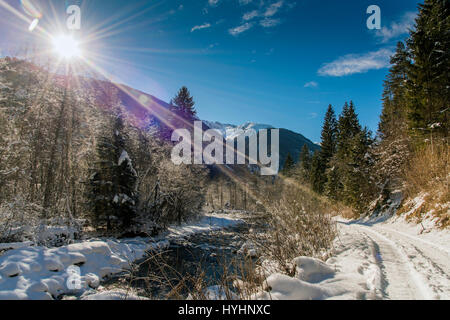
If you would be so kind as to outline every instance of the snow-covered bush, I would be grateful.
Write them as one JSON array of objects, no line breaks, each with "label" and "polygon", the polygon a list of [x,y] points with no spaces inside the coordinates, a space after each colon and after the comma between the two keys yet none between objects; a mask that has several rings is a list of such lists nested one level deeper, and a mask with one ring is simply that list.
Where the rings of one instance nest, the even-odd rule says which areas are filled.
[{"label": "snow-covered bush", "polygon": [[0,242],[19,242],[31,239],[36,228],[39,224],[40,207],[26,201],[20,197],[16,197],[13,201],[2,203],[0,206]]},{"label": "snow-covered bush", "polygon": [[65,219],[60,217],[51,219],[41,219],[42,208],[40,206],[30,203],[17,196],[13,201],[6,203],[0,204],[0,243],[4,243],[28,241],[33,241],[36,245],[55,246],[61,246],[70,243],[71,241],[80,237],[82,231],[84,220],[78,219]]},{"label": "snow-covered bush", "polygon": [[199,214],[204,203],[204,190],[205,172],[200,168],[196,169],[188,166],[175,166],[167,159],[159,169],[158,177],[160,187],[155,191],[154,198],[155,200],[153,204],[155,212],[156,221],[164,225],[167,225],[174,222],[180,223],[194,217]]}]

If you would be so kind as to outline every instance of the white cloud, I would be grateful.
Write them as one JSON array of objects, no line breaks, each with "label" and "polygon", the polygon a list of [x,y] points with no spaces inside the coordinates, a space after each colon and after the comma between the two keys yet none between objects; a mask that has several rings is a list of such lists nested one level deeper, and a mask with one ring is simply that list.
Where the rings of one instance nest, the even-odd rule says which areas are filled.
[{"label": "white cloud", "polygon": [[203,29],[210,28],[211,26],[211,24],[209,23],[203,23],[205,24],[194,26],[191,30],[191,32],[195,32],[194,31]]},{"label": "white cloud", "polygon": [[212,6],[217,6],[220,0],[208,0],[209,5]]},{"label": "white cloud", "polygon": [[392,22],[389,27],[384,27],[380,30],[377,31],[376,35],[380,38],[382,43],[386,43],[393,39],[395,39],[402,35],[407,34],[414,25],[416,14],[413,12],[406,12],[400,21],[396,22]]},{"label": "white cloud", "polygon": [[389,49],[384,48],[377,51],[371,52],[364,54],[351,54],[343,56],[332,62],[324,64],[317,73],[322,76],[327,76],[340,77],[360,73],[365,73],[371,70],[376,70],[389,67],[390,63],[390,56],[394,53]]},{"label": "white cloud", "polygon": [[303,86],[306,88],[314,88],[318,87],[318,83],[314,81],[312,81],[307,83]]},{"label": "white cloud", "polygon": [[252,28],[253,26],[253,24],[248,22],[241,25],[231,29],[229,29],[229,33],[234,36],[236,36]]},{"label": "white cloud", "polygon": [[253,1],[254,0],[239,0],[239,4],[242,5],[247,5]]},{"label": "white cloud", "polygon": [[264,14],[265,17],[270,17],[276,14],[283,5],[283,1],[277,1],[279,2],[272,3],[266,10]]},{"label": "white cloud", "polygon": [[281,23],[281,20],[279,19],[272,19],[266,18],[260,21],[260,25],[265,28],[273,27]]},{"label": "white cloud", "polygon": [[253,19],[254,18],[259,16],[259,14],[257,10],[252,10],[254,11],[247,12],[247,13],[243,15],[243,20],[248,21]]}]

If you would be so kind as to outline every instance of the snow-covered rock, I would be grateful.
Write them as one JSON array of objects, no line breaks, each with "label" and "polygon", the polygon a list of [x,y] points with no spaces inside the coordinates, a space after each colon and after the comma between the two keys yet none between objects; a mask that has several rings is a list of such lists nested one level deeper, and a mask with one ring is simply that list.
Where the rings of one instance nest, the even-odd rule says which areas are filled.
[{"label": "snow-covered rock", "polygon": [[90,288],[97,288],[103,278],[122,271],[130,267],[130,263],[144,257],[147,251],[158,250],[168,247],[169,242],[165,240],[158,242],[152,242],[142,239],[134,239],[132,240],[108,240],[86,241],[57,248],[35,247],[30,247],[11,250],[0,256],[0,299],[53,299],[65,294],[81,294]]}]

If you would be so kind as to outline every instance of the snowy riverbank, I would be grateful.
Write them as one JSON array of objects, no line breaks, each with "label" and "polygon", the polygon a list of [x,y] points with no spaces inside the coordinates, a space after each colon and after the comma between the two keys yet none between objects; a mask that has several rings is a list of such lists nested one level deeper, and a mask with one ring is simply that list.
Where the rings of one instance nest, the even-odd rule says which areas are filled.
[{"label": "snowy riverbank", "polygon": [[[189,236],[198,233],[230,227],[243,222],[237,215],[221,214],[208,214],[193,222],[171,227],[162,235],[154,239],[146,238],[126,239],[122,240],[112,239],[93,239],[57,248],[36,247],[27,242],[24,246],[15,243],[12,249],[0,256],[0,300],[9,299],[55,299],[63,295],[80,295],[99,286],[102,279],[130,268],[130,264],[135,261],[144,258],[147,252],[161,250],[169,246],[169,241],[176,238]],[[96,298],[112,298],[123,295],[119,293],[115,295],[108,295],[108,293],[103,293]],[[4,244],[0,246],[8,249],[11,245]]]}]

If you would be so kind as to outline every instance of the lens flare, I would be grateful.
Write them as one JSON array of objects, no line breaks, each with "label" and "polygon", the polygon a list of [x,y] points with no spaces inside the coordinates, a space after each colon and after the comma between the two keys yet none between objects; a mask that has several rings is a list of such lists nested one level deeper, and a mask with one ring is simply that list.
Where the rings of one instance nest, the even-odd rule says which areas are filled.
[{"label": "lens flare", "polygon": [[39,19],[35,18],[32,22],[29,27],[29,31],[31,32],[35,29],[39,22]]},{"label": "lens flare", "polygon": [[30,16],[36,19],[41,19],[43,15],[41,11],[37,5],[35,1],[29,0],[20,0],[21,5],[25,13],[26,13]]}]

